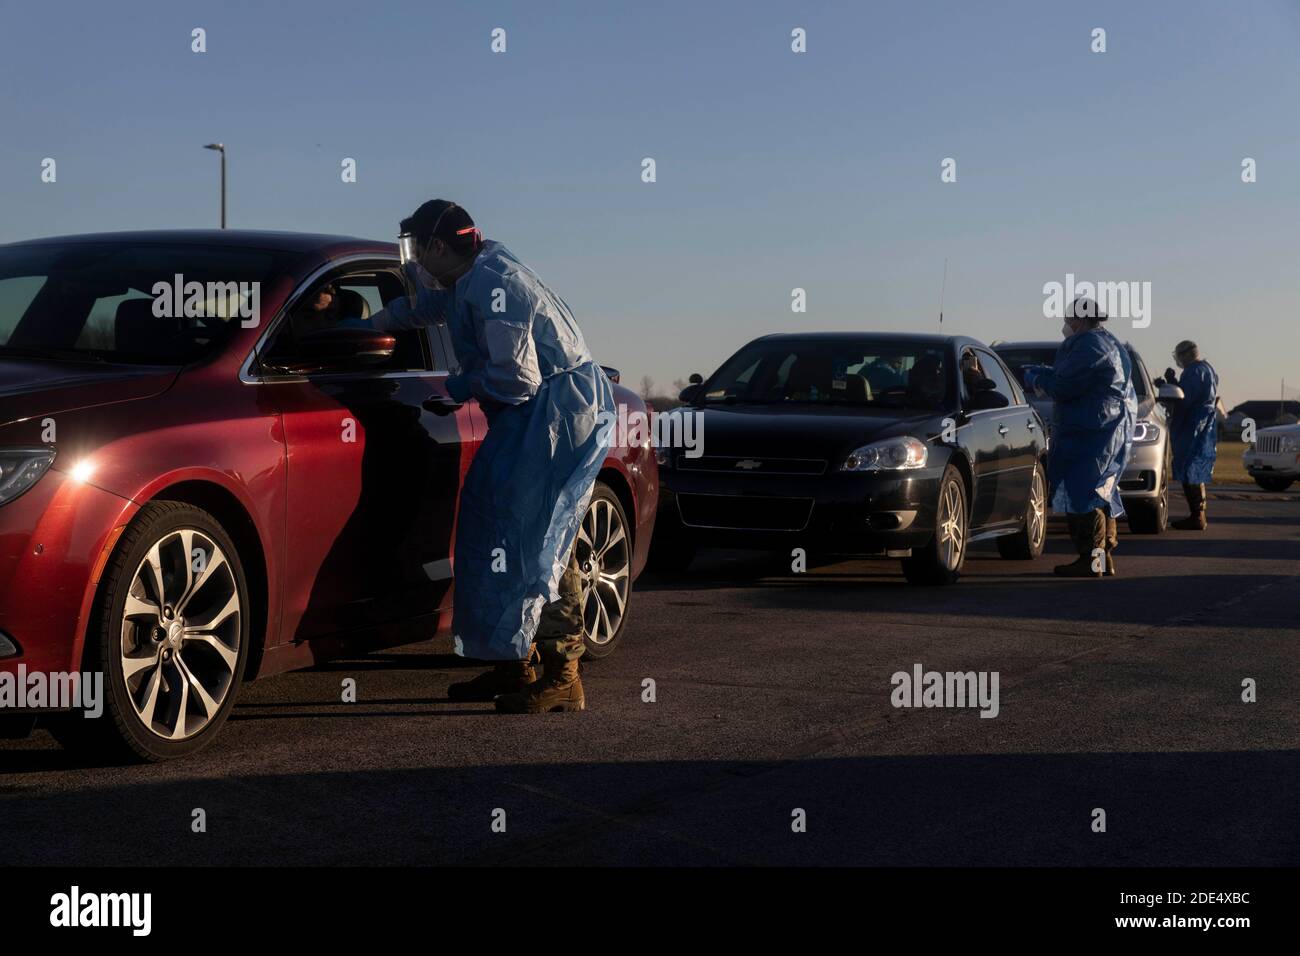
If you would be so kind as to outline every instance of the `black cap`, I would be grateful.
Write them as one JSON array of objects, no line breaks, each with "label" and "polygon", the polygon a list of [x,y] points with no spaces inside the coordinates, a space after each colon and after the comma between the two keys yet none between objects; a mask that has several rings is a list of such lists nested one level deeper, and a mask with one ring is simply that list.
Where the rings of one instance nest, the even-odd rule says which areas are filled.
[{"label": "black cap", "polygon": [[400,222],[400,234],[412,234],[421,245],[426,244],[433,238],[441,239],[454,250],[462,254],[469,255],[476,251],[482,242],[481,234],[468,212],[454,202],[442,199],[434,199],[424,203],[409,217]]},{"label": "black cap", "polygon": [[1066,318],[1086,319],[1094,321],[1106,321],[1108,317],[1100,308],[1096,301],[1088,297],[1080,296],[1074,299],[1066,309]]}]

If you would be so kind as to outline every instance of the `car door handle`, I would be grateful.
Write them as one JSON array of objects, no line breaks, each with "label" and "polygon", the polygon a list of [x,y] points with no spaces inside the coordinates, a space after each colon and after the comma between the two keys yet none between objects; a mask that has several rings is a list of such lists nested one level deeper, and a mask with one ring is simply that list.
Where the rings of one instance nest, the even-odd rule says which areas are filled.
[{"label": "car door handle", "polygon": [[998,431],[1001,436],[1004,436],[1008,434],[1008,428],[1004,425],[998,425]]},{"label": "car door handle", "polygon": [[1030,419],[1027,424],[1028,429],[1032,430],[1036,429],[1036,425],[1034,421]]},{"label": "car door handle", "polygon": [[463,403],[456,402],[453,398],[440,395],[434,395],[423,401],[422,405],[424,409],[435,414],[449,414],[461,408]]}]

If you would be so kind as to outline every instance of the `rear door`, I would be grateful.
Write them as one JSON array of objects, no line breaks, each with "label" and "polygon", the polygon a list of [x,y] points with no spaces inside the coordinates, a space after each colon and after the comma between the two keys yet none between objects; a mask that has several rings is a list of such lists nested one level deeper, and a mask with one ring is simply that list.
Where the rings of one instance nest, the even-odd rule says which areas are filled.
[{"label": "rear door", "polygon": [[[446,392],[445,352],[437,335],[422,329],[395,333],[399,347],[386,365],[359,371],[324,372],[305,376],[264,378],[263,386],[281,411],[288,459],[285,583],[286,632],[298,640],[420,616],[450,606],[451,554],[459,488],[472,446],[473,429],[468,409],[453,402]],[[333,281],[344,298],[370,314],[403,291],[396,275],[383,269],[350,268],[330,273],[313,285]],[[270,350],[293,349],[292,329],[287,321],[271,338]]]}]

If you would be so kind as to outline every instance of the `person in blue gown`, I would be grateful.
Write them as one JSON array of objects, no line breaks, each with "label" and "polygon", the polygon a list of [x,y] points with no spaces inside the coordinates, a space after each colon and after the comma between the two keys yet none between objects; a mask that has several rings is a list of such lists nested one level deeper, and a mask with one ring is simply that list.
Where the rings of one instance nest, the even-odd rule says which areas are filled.
[{"label": "person in blue gown", "polygon": [[[500,242],[485,241],[466,210],[445,200],[430,200],[401,224],[402,234],[414,237],[418,264],[408,265],[416,295],[395,300],[370,321],[386,332],[446,321],[461,368],[445,382],[450,397],[458,402],[477,399],[490,427],[472,462],[460,494],[454,557],[455,594],[452,629],[457,654],[498,663],[492,670],[450,688],[450,697],[460,700],[495,700],[498,710],[512,712],[582,710],[586,703],[577,663],[583,652],[582,579],[574,543],[606,454],[615,410],[611,382],[592,357],[568,305]],[[538,679],[532,663],[540,657],[542,675]]]},{"label": "person in blue gown", "polygon": [[1098,578],[1116,573],[1113,554],[1118,544],[1117,519],[1125,514],[1118,483],[1130,456],[1138,409],[1127,348],[1104,327],[1106,316],[1092,299],[1076,299],[1066,310],[1063,341],[1051,366],[1029,366],[1025,375],[1026,386],[1054,399],[1053,422],[1048,460],[1048,478],[1053,509],[1066,514],[1070,534],[1078,556],[1075,561],[1055,567],[1056,575]]},{"label": "person in blue gown", "polygon": [[1173,407],[1170,421],[1173,457],[1173,477],[1181,483],[1190,512],[1187,518],[1169,523],[1171,527],[1182,530],[1203,530],[1207,527],[1206,486],[1211,480],[1216,457],[1218,390],[1219,378],[1211,365],[1201,357],[1196,342],[1186,340],[1175,346],[1174,357],[1182,371],[1180,375],[1171,368],[1166,370],[1165,381],[1181,388],[1185,397]]}]

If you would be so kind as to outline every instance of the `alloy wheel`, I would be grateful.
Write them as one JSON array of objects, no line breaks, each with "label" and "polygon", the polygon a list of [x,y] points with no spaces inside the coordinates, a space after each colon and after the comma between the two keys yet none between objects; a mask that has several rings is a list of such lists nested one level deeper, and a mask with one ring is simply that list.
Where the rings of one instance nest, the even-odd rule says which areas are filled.
[{"label": "alloy wheel", "polygon": [[1046,524],[1046,509],[1044,483],[1040,470],[1035,468],[1032,480],[1029,504],[1029,518],[1028,535],[1031,549],[1037,549],[1043,540]]},{"label": "alloy wheel", "polygon": [[938,517],[939,555],[946,570],[953,571],[960,565],[965,542],[964,511],[961,489],[955,481],[945,485],[941,498]]},{"label": "alloy wheel", "polygon": [[223,552],[211,538],[196,529],[181,529],[169,532],[153,544],[131,578],[121,622],[120,653],[122,677],[133,708],[141,723],[158,737],[177,742],[200,733],[217,714],[232,688],[234,672],[239,659],[242,609],[236,577]]},{"label": "alloy wheel", "polygon": [[595,498],[578,531],[577,555],[582,581],[581,603],[585,635],[588,641],[597,645],[606,644],[617,635],[625,613],[630,586],[631,554],[627,532],[618,509],[608,500]]}]

